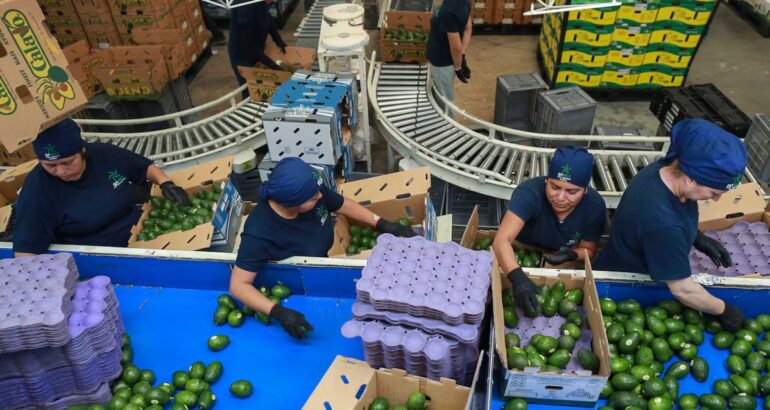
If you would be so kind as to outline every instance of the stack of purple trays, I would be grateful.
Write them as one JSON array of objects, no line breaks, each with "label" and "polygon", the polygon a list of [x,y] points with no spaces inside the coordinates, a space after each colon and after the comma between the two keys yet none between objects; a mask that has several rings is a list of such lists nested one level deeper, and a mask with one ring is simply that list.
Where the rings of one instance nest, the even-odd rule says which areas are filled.
[{"label": "stack of purple trays", "polygon": [[770,232],[767,225],[763,222],[750,223],[744,222],[738,222],[729,229],[721,231],[705,231],[706,235],[719,241],[729,252],[734,265],[728,268],[716,266],[709,257],[693,248],[689,255],[691,269],[693,274],[706,273],[711,275],[732,277],[758,273],[764,275],[770,274]]},{"label": "stack of purple trays", "polygon": [[[0,305],[4,309],[12,309],[11,315],[0,315],[0,328],[6,340],[25,341],[25,345],[6,343],[0,351],[0,401],[5,409],[37,408],[52,409],[65,409],[74,404],[108,404],[111,398],[108,382],[121,374],[121,349],[124,330],[120,317],[117,299],[108,277],[97,277],[76,284],[78,273],[72,255],[56,254],[0,261],[0,276],[8,287],[0,291]],[[38,331],[28,327],[35,319],[55,316],[52,312],[61,312],[64,332],[53,337],[26,337]],[[48,296],[37,293],[41,289],[60,288],[67,289]],[[7,304],[9,295],[27,295],[21,298],[16,298],[19,308]],[[27,270],[11,269],[18,260]],[[12,336],[12,331],[25,336]],[[54,296],[61,306],[53,302]],[[3,320],[12,316],[12,321]],[[41,276],[40,272],[50,273]]]},{"label": "stack of purple trays", "polygon": [[412,374],[437,380],[442,377],[455,379],[458,383],[467,385],[471,382],[479,351],[480,329],[488,299],[493,256],[488,252],[465,249],[454,243],[436,244],[421,237],[399,238],[385,234],[380,236],[356,286],[357,300],[352,307],[353,319],[343,325],[342,332],[345,337],[362,337],[366,361],[373,367],[400,368]]}]

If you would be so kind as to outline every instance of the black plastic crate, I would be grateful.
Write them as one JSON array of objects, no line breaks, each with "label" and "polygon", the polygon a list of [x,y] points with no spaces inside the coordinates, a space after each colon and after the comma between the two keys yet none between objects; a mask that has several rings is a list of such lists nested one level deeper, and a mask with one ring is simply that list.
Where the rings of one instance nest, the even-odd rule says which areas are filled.
[{"label": "black plastic crate", "polygon": [[259,202],[259,196],[258,192],[262,182],[259,176],[259,170],[256,168],[241,174],[231,173],[230,178],[233,184],[243,199],[244,201]]},{"label": "black plastic crate", "polygon": [[725,95],[713,84],[703,84],[699,85],[693,85],[688,88],[698,95],[724,122],[724,128],[729,131],[740,137],[744,137],[751,125],[751,119],[741,110]]},{"label": "black plastic crate", "polygon": [[447,189],[447,203],[446,214],[453,214],[453,225],[460,225],[464,227],[467,223],[475,206],[479,204],[479,227],[495,227],[499,226],[500,220],[500,201],[496,198],[491,197],[448,184]]},{"label": "black plastic crate", "polygon": [[748,168],[753,174],[756,180],[764,184],[770,184],[770,120],[763,114],[756,114],[753,122],[746,136],[745,140],[748,156]]}]

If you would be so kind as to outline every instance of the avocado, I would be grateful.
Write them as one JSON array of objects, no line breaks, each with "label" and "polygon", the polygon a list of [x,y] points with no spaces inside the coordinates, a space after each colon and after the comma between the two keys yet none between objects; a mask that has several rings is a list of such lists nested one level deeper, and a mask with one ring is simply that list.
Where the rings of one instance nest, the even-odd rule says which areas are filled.
[{"label": "avocado", "polygon": [[684,332],[689,342],[692,344],[700,346],[704,341],[704,337],[703,330],[697,326],[690,324],[686,324]]},{"label": "avocado", "polygon": [[729,399],[729,403],[730,409],[737,410],[754,410],[757,406],[757,402],[755,398],[749,395],[743,394],[738,394]]},{"label": "avocado", "polygon": [[591,351],[586,349],[580,349],[578,352],[578,360],[580,364],[583,369],[590,370],[594,373],[598,372],[599,366],[599,359],[597,355]]},{"label": "avocado", "polygon": [[133,395],[133,393],[131,389],[127,387],[121,387],[115,391],[114,396],[119,397],[121,397],[127,400]]},{"label": "avocado", "polygon": [[742,376],[752,385],[752,390],[756,395],[759,391],[759,383],[761,379],[761,374],[759,371],[752,369],[747,369]]},{"label": "avocado", "polygon": [[671,299],[667,299],[662,301],[658,303],[658,306],[666,310],[667,314],[670,316],[676,314],[681,314],[683,309],[683,305],[679,301]]},{"label": "avocado", "polygon": [[145,394],[145,399],[147,403],[152,404],[166,405],[170,400],[170,396],[168,392],[159,388],[153,388]]},{"label": "avocado", "polygon": [[754,389],[752,385],[748,380],[741,376],[736,374],[730,374],[729,379],[730,383],[734,386],[739,394],[742,393],[748,394],[750,395],[754,393]]},{"label": "avocado", "polygon": [[534,345],[538,352],[545,355],[547,354],[549,355],[555,352],[558,345],[557,340],[552,337],[548,336],[544,336],[538,339],[537,340]]},{"label": "avocado", "polygon": [[521,340],[519,336],[515,333],[511,332],[512,333],[507,333],[505,336],[505,340],[506,348],[515,347],[520,347]]},{"label": "avocado", "polygon": [[718,379],[713,382],[712,387],[712,391],[722,397],[728,399],[737,393],[736,389],[728,380],[724,379]]},{"label": "avocado", "polygon": [[585,318],[578,312],[571,312],[573,313],[569,313],[566,319],[568,323],[572,323],[579,327],[583,327],[582,326],[585,322]]},{"label": "avocado", "polygon": [[644,346],[640,346],[637,350],[634,356],[634,363],[638,365],[647,366],[651,365],[654,361],[654,357],[652,349],[648,347]]},{"label": "avocado", "polygon": [[707,380],[709,373],[709,367],[708,362],[704,359],[700,357],[696,357],[691,360],[690,366],[690,370],[694,378],[699,382],[703,382]]},{"label": "avocado", "polygon": [[513,307],[515,306],[515,302],[514,293],[512,288],[507,288],[503,290],[502,294],[502,298],[503,306],[506,307]]},{"label": "avocado", "polygon": [[390,405],[388,401],[388,400],[383,397],[376,397],[370,404],[368,408],[370,410],[388,410],[390,409]]},{"label": "avocado", "polygon": [[610,316],[614,315],[617,311],[617,307],[616,303],[612,300],[608,298],[602,298],[600,301],[600,307],[603,315]]},{"label": "avocado", "polygon": [[565,292],[565,299],[577,305],[582,305],[584,296],[583,290],[579,288],[569,290]]},{"label": "avocado", "polygon": [[735,355],[729,355],[725,362],[725,365],[729,373],[734,374],[743,374],[746,370],[746,364],[743,358],[739,356]]},{"label": "avocado", "polygon": [[209,390],[205,390],[199,395],[197,405],[202,410],[207,410],[211,409],[215,406],[216,400],[216,395]]},{"label": "avocado", "polygon": [[174,372],[172,376],[172,382],[175,387],[179,389],[183,389],[186,383],[190,378],[189,374],[187,372],[179,370],[179,371]]},{"label": "avocado", "polygon": [[508,354],[509,369],[513,369],[522,370],[528,366],[529,361],[526,354],[519,353],[515,353],[513,354]]},{"label": "avocado", "polygon": [[612,357],[611,362],[611,366],[610,364],[612,374],[627,372],[631,367],[631,363],[627,359],[620,357]]},{"label": "avocado", "polygon": [[407,410],[424,410],[426,402],[426,397],[424,393],[417,391],[410,394],[407,400]]},{"label": "avocado", "polygon": [[669,367],[666,371],[666,375],[670,375],[680,380],[686,376],[690,372],[690,368],[689,364],[683,361],[677,361],[672,364]]},{"label": "avocado", "polygon": [[612,386],[611,382],[608,380],[600,393],[600,398],[605,399],[609,398],[614,392],[614,388]]},{"label": "avocado", "polygon": [[526,410],[527,408],[527,402],[524,400],[520,398],[514,398],[510,400],[502,407],[502,410]]},{"label": "avocado", "polygon": [[122,348],[121,365],[125,365],[132,362],[133,360],[134,355],[133,354],[133,349],[129,346],[125,346],[127,347]]},{"label": "avocado", "polygon": [[662,379],[667,386],[668,392],[669,397],[678,397],[679,391],[679,382],[675,377],[671,376],[664,376]]},{"label": "avocado", "polygon": [[630,391],[634,389],[640,382],[638,379],[629,373],[619,373],[612,376],[610,380],[611,380],[612,386],[615,391]]},{"label": "avocado", "polygon": [[651,379],[656,377],[655,376],[651,368],[647,366],[635,365],[628,371],[641,382]]},{"label": "avocado", "polygon": [[624,326],[620,323],[612,323],[606,330],[607,338],[610,343],[616,343],[625,335],[625,331]]},{"label": "avocado", "polygon": [[681,350],[677,353],[679,357],[683,360],[688,361],[694,359],[698,353],[698,347],[688,343],[685,343]]},{"label": "avocado", "polygon": [[572,337],[577,340],[579,340],[582,334],[580,327],[572,323],[567,322],[563,324],[560,328],[560,334],[565,335]]},{"label": "avocado", "polygon": [[206,390],[210,389],[210,384],[201,379],[195,378],[191,378],[185,385],[185,390],[195,393],[197,395]]},{"label": "avocado", "polygon": [[727,406],[727,402],[724,398],[718,395],[714,394],[705,394],[700,397],[699,402],[702,409],[715,410],[725,410]]},{"label": "avocado", "polygon": [[650,347],[653,352],[655,359],[656,360],[662,363],[666,363],[674,354],[665,339],[660,338],[656,338],[651,342]]},{"label": "avocado", "polygon": [[628,391],[617,391],[612,394],[608,400],[608,405],[616,410],[625,410],[631,407],[636,407],[642,409],[647,409],[647,402],[641,397],[635,394]]},{"label": "avocado", "polygon": [[647,329],[651,331],[657,338],[666,334],[666,327],[663,321],[657,317],[652,315],[648,315],[647,320],[646,318]]},{"label": "avocado", "polygon": [[528,367],[541,368],[547,364],[547,361],[546,357],[538,353],[530,353],[527,355],[528,363]]},{"label": "avocado", "polygon": [[243,380],[238,381],[234,382],[230,385],[229,389],[231,394],[239,398],[245,398],[251,395],[253,390],[253,386],[249,381]]},{"label": "avocado", "polygon": [[559,315],[566,318],[569,314],[577,311],[577,305],[573,302],[565,298],[560,301],[558,305],[558,311]]},{"label": "avocado", "polygon": [[659,397],[654,397],[648,401],[647,406],[648,410],[673,410],[674,408],[673,401],[669,397],[665,396],[657,396]]},{"label": "avocado", "polygon": [[769,395],[770,393],[770,373],[765,373],[767,374],[763,375],[759,381],[758,386],[758,390],[764,395]]},{"label": "avocado", "polygon": [[683,410],[693,410],[697,409],[698,401],[698,396],[692,393],[687,393],[680,396],[678,401],[679,407]]},{"label": "avocado", "polygon": [[667,333],[670,334],[679,333],[684,331],[684,322],[680,320],[673,318],[668,318],[663,321],[666,328]]},{"label": "avocado", "polygon": [[143,396],[152,389],[152,386],[147,382],[143,381],[139,381],[133,386],[132,391],[134,395],[138,394]]},{"label": "avocado", "polygon": [[214,335],[209,338],[207,344],[209,349],[216,352],[222,350],[228,346],[230,342],[230,338],[225,335]]},{"label": "avocado", "polygon": [[197,404],[197,395],[194,393],[186,390],[182,390],[175,395],[174,400],[175,403],[180,403],[190,408]]},{"label": "avocado", "polygon": [[221,377],[223,370],[223,364],[219,361],[213,361],[207,366],[203,376],[203,380],[209,383],[215,383]]},{"label": "avocado", "polygon": [[629,315],[635,312],[641,312],[641,306],[637,300],[631,299],[627,299],[629,300],[624,300],[617,303],[617,311],[621,313],[627,314]]},{"label": "avocado", "polygon": [[145,399],[143,394],[134,394],[128,401],[127,407],[130,406],[136,406],[140,409],[142,409],[147,406],[147,403]]},{"label": "avocado", "polygon": [[513,328],[517,327],[518,323],[518,317],[516,312],[513,307],[504,307],[503,310],[504,323],[507,328]]},{"label": "avocado", "polygon": [[648,400],[654,398],[652,397],[661,396],[668,393],[666,385],[662,380],[656,378],[652,378],[642,383],[642,395]]},{"label": "avocado", "polygon": [[635,352],[639,345],[641,340],[641,335],[636,332],[632,332],[629,334],[625,334],[618,342],[618,350],[623,353],[631,353]]},{"label": "avocado", "polygon": [[195,361],[188,369],[188,374],[191,379],[200,379],[204,376],[205,372],[205,364],[200,361]]},{"label": "avocado", "polygon": [[765,370],[766,362],[765,356],[757,352],[750,352],[746,357],[746,363],[748,369],[753,369],[759,371]]},{"label": "avocado", "polygon": [[238,309],[234,309],[229,312],[227,319],[227,322],[233,327],[238,327],[242,325],[244,320],[244,316],[242,312]]},{"label": "avocado", "polygon": [[278,285],[273,286],[271,290],[271,294],[274,295],[280,299],[284,299],[290,297],[291,293],[290,289],[284,285],[280,284],[276,284]]},{"label": "avocado", "polygon": [[121,379],[126,383],[130,385],[134,384],[140,380],[140,372],[138,368],[132,364],[127,365],[129,366],[124,367]]},{"label": "avocado", "polygon": [[[762,326],[763,330],[767,331],[770,330],[770,314],[761,314],[757,316],[755,320]],[[755,332],[758,333],[760,332]]]},{"label": "avocado", "polygon": [[576,344],[576,340],[572,337],[567,335],[561,335],[557,340],[559,349],[564,349],[570,352],[574,350]]},{"label": "avocado", "polygon": [[719,349],[726,349],[730,347],[733,343],[735,339],[734,335],[726,331],[722,331],[714,335],[712,342],[715,347]]}]

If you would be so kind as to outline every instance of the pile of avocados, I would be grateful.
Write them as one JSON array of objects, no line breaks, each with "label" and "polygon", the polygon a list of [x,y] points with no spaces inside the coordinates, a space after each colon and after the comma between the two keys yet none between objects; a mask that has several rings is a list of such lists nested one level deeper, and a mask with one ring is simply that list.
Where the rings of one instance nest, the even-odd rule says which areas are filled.
[{"label": "pile of avocados", "polygon": [[190,197],[192,205],[187,207],[161,197],[152,197],[150,201],[152,208],[149,213],[149,217],[143,221],[143,228],[137,236],[137,241],[146,241],[153,240],[158,236],[176,231],[184,231],[192,229],[197,226],[211,221],[214,216],[214,210],[221,195],[221,187],[217,184],[213,184],[211,188],[198,191]]},{"label": "pile of avocados", "polygon": [[[542,257],[542,253],[537,250],[529,250],[522,248],[513,247],[517,260],[517,261],[522,268],[533,268],[540,267]],[[473,247],[473,250],[483,250],[492,251],[491,246],[493,241],[491,237],[483,237],[476,241]]]},{"label": "pile of avocados", "polygon": [[[582,334],[582,327],[587,324],[585,317],[577,310],[577,306],[583,303],[583,290],[578,288],[567,290],[563,281],[558,281],[551,287],[545,284],[541,287],[543,299],[541,303],[541,311],[535,317],[542,315],[548,317],[552,317],[558,314],[566,319],[565,323],[560,327],[560,334],[558,338],[540,334],[532,335],[527,345],[522,347],[520,336],[513,331],[505,335],[506,352],[510,369],[522,370],[534,367],[547,372],[561,372],[568,364],[574,352],[576,345]],[[516,329],[519,321],[515,308],[515,300],[512,288],[506,288],[502,294],[504,321],[506,328]],[[576,354],[581,367],[594,373],[599,370],[599,359],[591,350],[581,349]]]},{"label": "pile of avocados", "polygon": [[406,404],[390,404],[388,400],[384,397],[377,397],[370,403],[367,409],[370,410],[422,410],[426,409],[426,398],[425,394],[419,391],[412,392],[407,400]]},{"label": "pile of avocados", "polygon": [[403,26],[399,26],[399,29],[386,29],[384,38],[385,40],[404,41],[427,41],[429,34],[417,28],[415,31],[409,31]]},{"label": "pile of avocados", "polygon": [[[234,299],[228,294],[221,294],[217,300],[217,307],[213,316],[213,323],[217,326],[221,326],[226,323],[233,327],[239,327],[243,324],[246,317],[250,316],[254,316],[256,320],[268,326],[271,321],[270,316],[261,312],[256,312],[245,304],[239,308]],[[291,294],[290,288],[282,284],[277,284],[271,288],[263,285],[257,288],[263,295],[278,304],[284,299],[288,298]]]},{"label": "pile of avocados", "polygon": [[[346,255],[351,256],[356,255],[363,251],[372,249],[376,243],[377,237],[381,234],[370,227],[364,227],[356,225],[350,225],[348,231],[351,236],[350,244],[346,250]],[[407,218],[401,218],[396,222],[407,227],[411,227],[411,221]]]},{"label": "pile of avocados", "polygon": [[[770,329],[770,315],[763,314],[746,321],[745,327],[733,333],[724,330],[717,319],[704,317],[700,312],[684,306],[679,301],[668,299],[643,309],[638,301],[631,299],[616,302],[604,297],[600,302],[611,352],[611,376],[600,397],[608,399],[606,409],[646,408],[651,410],[670,409],[677,405],[682,409],[706,409],[713,410],[758,408],[757,398],[770,396],[770,378],[767,357],[770,353],[770,339],[766,332],[760,340],[759,335]],[[713,334],[712,344],[715,348],[729,351],[725,361],[699,357],[699,348],[705,341],[704,332]],[[679,393],[679,381],[689,375],[701,383],[711,383],[711,393],[697,395],[693,393]],[[725,366],[729,376],[725,378],[709,381],[709,366]],[[770,403],[765,399],[764,409],[770,408]],[[663,366],[672,359],[671,365]]]}]

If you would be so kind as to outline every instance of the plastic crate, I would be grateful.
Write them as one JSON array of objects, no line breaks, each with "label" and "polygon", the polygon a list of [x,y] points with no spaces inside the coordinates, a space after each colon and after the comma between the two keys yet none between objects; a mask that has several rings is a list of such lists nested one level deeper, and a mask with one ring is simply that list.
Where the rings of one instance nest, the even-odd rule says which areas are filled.
[{"label": "plastic crate", "polygon": [[703,101],[724,123],[723,128],[739,137],[744,137],[752,123],[751,119],[741,110],[725,95],[713,84],[701,84],[688,87],[691,91],[701,98]]},{"label": "plastic crate", "polygon": [[429,194],[431,198],[435,212],[437,216],[444,215],[447,209],[447,196],[449,183],[432,176],[431,179],[431,186],[429,190]]},{"label": "plastic crate", "polygon": [[500,200],[496,198],[491,197],[471,191],[449,184],[447,184],[447,201],[446,214],[453,214],[453,233],[457,227],[464,228],[467,224],[475,205],[479,205],[479,227],[490,227],[494,228],[498,227],[501,219]]},{"label": "plastic crate", "polygon": [[558,134],[590,135],[597,104],[595,100],[577,86],[538,92],[534,125],[536,130],[543,133]]},{"label": "plastic crate", "polygon": [[[611,136],[643,136],[643,130],[638,128],[598,125],[594,127],[592,135]],[[606,150],[633,150],[644,151],[655,150],[655,147],[653,143],[636,142],[606,142],[600,141],[599,144],[600,148]]]},{"label": "plastic crate", "polygon": [[[106,93],[102,93],[96,95],[87,102],[86,107],[73,115],[74,118],[81,119],[95,119],[116,120],[138,118],[139,113],[134,105],[126,101],[115,101],[108,98]],[[87,132],[131,133],[135,131],[136,127],[131,125],[82,125],[83,130]]]},{"label": "plastic crate", "polygon": [[259,196],[258,192],[262,182],[259,175],[259,170],[255,168],[242,174],[231,173],[229,177],[238,192],[244,201],[259,202]]},{"label": "plastic crate", "polygon": [[[498,75],[496,89],[494,123],[500,125],[518,129],[532,130],[531,118],[534,118],[533,111],[536,105],[538,92],[548,90],[548,86],[537,73],[528,73],[524,74]],[[505,137],[506,140],[515,140],[515,138]]]},{"label": "plastic crate", "polygon": [[756,179],[763,184],[770,184],[770,120],[763,114],[756,114],[752,123],[746,135],[745,143],[747,148],[748,156],[748,167]]}]

